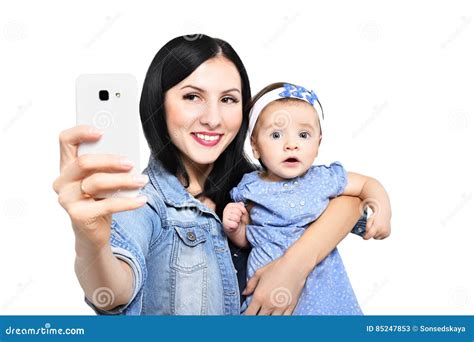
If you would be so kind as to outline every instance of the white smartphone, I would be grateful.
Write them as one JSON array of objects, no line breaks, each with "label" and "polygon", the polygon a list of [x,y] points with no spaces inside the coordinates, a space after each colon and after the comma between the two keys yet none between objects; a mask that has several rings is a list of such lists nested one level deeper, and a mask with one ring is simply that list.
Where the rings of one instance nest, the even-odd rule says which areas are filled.
[{"label": "white smartphone", "polygon": [[[139,133],[140,125],[137,81],[134,76],[127,74],[82,74],[76,80],[76,123],[94,126],[104,132],[99,141],[91,143],[81,143],[78,149],[78,155],[89,154],[114,154],[126,157],[134,163],[134,167],[129,172],[133,174],[140,174],[140,166]],[[114,196],[123,197],[134,197],[138,195],[139,189],[135,190],[122,190],[107,194],[101,197],[106,198]]]}]

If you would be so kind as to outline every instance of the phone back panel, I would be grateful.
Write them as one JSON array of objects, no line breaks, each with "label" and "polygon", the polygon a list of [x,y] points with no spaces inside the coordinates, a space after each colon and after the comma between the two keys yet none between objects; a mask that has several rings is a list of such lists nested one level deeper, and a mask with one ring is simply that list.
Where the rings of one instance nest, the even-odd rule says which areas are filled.
[{"label": "phone back panel", "polygon": [[[78,155],[87,154],[113,154],[125,156],[131,160],[135,165],[130,173],[140,173],[139,136],[140,124],[137,82],[133,75],[126,74],[83,74],[78,77],[76,81],[76,123],[90,125],[105,132],[98,142],[90,143],[83,143],[79,146]],[[136,195],[137,191],[124,191],[123,195]],[[104,91],[108,92],[108,99],[104,101]]]}]

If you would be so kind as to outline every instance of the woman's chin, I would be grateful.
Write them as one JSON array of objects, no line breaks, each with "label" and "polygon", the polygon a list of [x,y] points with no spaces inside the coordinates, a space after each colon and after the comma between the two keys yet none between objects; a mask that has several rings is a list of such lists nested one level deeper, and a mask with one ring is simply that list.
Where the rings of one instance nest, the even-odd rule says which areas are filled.
[{"label": "woman's chin", "polygon": [[188,156],[189,159],[196,164],[201,165],[207,165],[212,164],[216,161],[219,156],[221,152],[221,151],[209,151],[203,150],[205,151],[192,151]]},{"label": "woman's chin", "polygon": [[224,146],[221,141],[218,145],[212,147],[196,146],[197,145],[194,141],[188,150],[188,154],[187,155],[189,159],[198,164],[203,165],[213,164],[218,158],[222,154],[223,150],[222,146]]}]

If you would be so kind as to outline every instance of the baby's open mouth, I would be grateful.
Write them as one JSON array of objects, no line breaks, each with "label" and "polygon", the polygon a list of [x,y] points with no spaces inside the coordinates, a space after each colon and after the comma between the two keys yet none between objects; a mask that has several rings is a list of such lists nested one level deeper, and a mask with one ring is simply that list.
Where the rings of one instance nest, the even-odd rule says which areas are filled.
[{"label": "baby's open mouth", "polygon": [[296,163],[300,161],[295,157],[290,157],[286,159],[283,161],[286,163]]}]

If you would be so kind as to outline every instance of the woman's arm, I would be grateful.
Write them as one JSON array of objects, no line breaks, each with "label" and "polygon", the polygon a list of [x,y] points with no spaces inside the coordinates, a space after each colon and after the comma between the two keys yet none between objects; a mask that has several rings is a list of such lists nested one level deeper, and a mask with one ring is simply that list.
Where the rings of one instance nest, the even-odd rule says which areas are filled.
[{"label": "woman's arm", "polygon": [[300,264],[302,269],[307,276],[321,261],[325,259],[350,232],[362,214],[360,210],[361,199],[348,196],[341,196],[330,201],[328,207],[320,217],[310,225],[300,238],[289,248],[285,254],[286,257],[300,260]]},{"label": "woman's arm", "polygon": [[[105,199],[94,199],[102,193],[126,188],[133,189],[141,188],[145,183],[135,180],[128,172],[132,166],[128,163],[124,163],[120,156],[106,155],[86,155],[78,156],[78,145],[83,142],[93,142],[100,139],[101,133],[90,126],[80,125],[64,131],[60,134],[60,174],[53,183],[53,188],[58,195],[58,201],[70,217],[75,239],[75,247],[76,251],[75,268],[77,277],[86,297],[95,305],[103,310],[109,310],[121,304],[127,303],[133,294],[133,278],[131,266],[114,256],[109,242],[111,231],[111,224],[112,214],[142,207],[146,202],[146,198],[127,198],[113,197]],[[107,296],[111,297],[105,305],[101,300]]]},{"label": "woman's arm", "polygon": [[286,252],[283,256],[258,270],[248,283],[244,295],[253,294],[253,298],[246,312],[249,315],[269,315],[290,315],[296,306],[307,277],[317,264],[323,260],[351,230],[361,215],[360,209],[361,201],[357,197],[341,196],[330,201],[328,207],[320,217],[308,227],[304,233]]}]

